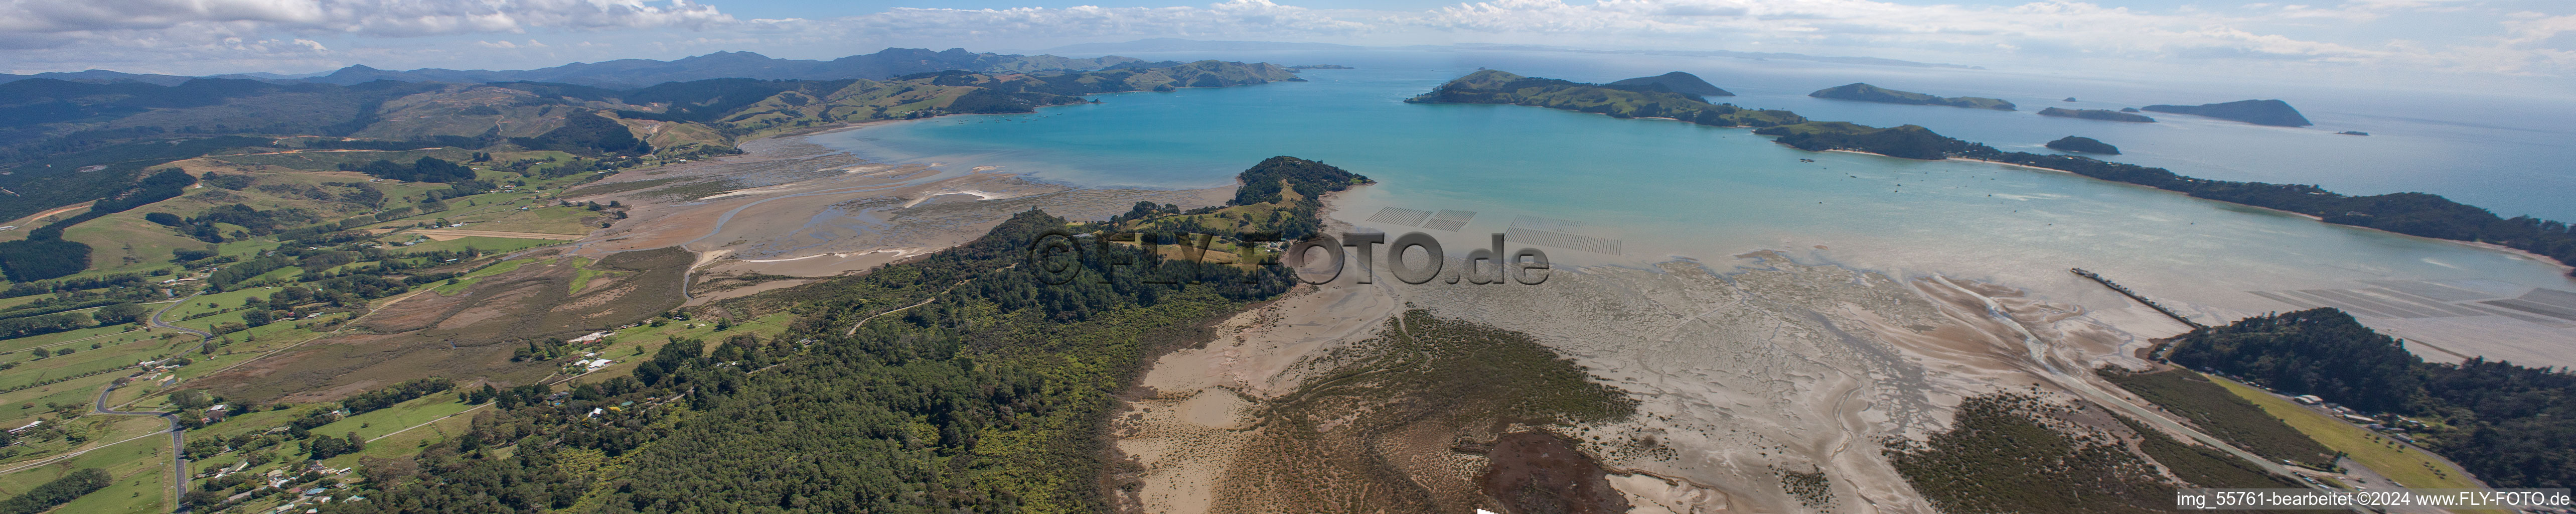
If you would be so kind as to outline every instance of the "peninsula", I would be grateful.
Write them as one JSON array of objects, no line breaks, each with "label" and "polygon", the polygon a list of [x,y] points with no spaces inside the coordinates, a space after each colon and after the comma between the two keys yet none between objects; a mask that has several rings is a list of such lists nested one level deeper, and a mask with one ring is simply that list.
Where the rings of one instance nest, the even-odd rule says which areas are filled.
[{"label": "peninsula", "polygon": [[2164,112],[2194,115],[2262,125],[2294,127],[2308,126],[2313,124],[2283,100],[2267,100],[2248,100],[2192,106],[2170,105],[2151,105],[2143,107],[2145,111]]},{"label": "peninsula", "polygon": [[1936,105],[2011,111],[2017,109],[2013,103],[2000,99],[1977,97],[1943,97],[1927,94],[1887,89],[1864,83],[1855,83],[1811,92],[1808,96],[1820,98],[1914,105]]},{"label": "peninsula", "polygon": [[2103,109],[2069,109],[2050,107],[2036,113],[2045,116],[2064,117],[2108,121],[2154,123],[2155,119],[2147,116]]},{"label": "peninsula", "polygon": [[2311,215],[2329,223],[2364,227],[2423,237],[2495,244],[2541,255],[2563,262],[2576,262],[2576,232],[2563,223],[2526,216],[2504,219],[2487,210],[2428,193],[2406,192],[2350,197],[2312,185],[2211,180],[2180,175],[2166,169],[2097,160],[2079,156],[2005,152],[1983,144],[1946,137],[1912,124],[1887,129],[1843,122],[1810,122],[1755,130],[1756,134],[1781,136],[1776,142],[1809,151],[1850,150],[1914,159],[1958,158],[1990,161],[2065,171],[2093,178],[2149,186],[2197,197]]},{"label": "peninsula", "polygon": [[1544,78],[1526,77],[1498,70],[1480,70],[1442,85],[1427,93],[1405,100],[1409,103],[1468,103],[1525,105],[1603,114],[1621,118],[1669,118],[1703,125],[1763,127],[1800,123],[1807,120],[1789,111],[1747,109],[1728,104],[1712,104],[1694,95],[1668,91],[1643,90]]}]

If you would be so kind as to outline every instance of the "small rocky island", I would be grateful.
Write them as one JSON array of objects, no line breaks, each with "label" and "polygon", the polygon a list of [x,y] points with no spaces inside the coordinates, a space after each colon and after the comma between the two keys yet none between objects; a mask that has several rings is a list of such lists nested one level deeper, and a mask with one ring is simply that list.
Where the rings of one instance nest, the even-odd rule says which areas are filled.
[{"label": "small rocky island", "polygon": [[1977,97],[1943,97],[1927,94],[1887,89],[1864,83],[1854,83],[1816,91],[1807,95],[1812,97],[1845,100],[1916,105],[1937,105],[2010,111],[2017,110],[2013,103],[2000,99]]},{"label": "small rocky island", "polygon": [[2151,117],[2102,109],[2069,109],[2050,107],[2038,112],[2039,115],[2109,121],[2134,122],[2153,123],[2157,121]]},{"label": "small rocky island", "polygon": [[1735,96],[1734,94],[1711,84],[1692,74],[1676,71],[1657,76],[1632,78],[1611,82],[1603,85],[1615,88],[1637,88],[1662,87],[1664,91],[1705,96]]},{"label": "small rocky island", "polygon": [[2150,105],[2142,108],[2147,111],[2186,114],[2243,122],[2261,125],[2295,127],[2313,125],[2302,115],[2283,100],[2272,99],[2268,100],[2247,100],[2191,106],[2169,105]]},{"label": "small rocky island", "polygon": [[2115,146],[2090,138],[2071,135],[2045,144],[2046,147],[2051,149],[2070,152],[2090,153],[2116,155],[2121,153]]}]

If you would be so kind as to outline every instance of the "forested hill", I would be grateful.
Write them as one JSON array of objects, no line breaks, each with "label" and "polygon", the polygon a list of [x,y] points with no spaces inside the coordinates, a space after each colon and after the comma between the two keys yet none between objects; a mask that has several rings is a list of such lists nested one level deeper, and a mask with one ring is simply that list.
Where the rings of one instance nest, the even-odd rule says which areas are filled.
[{"label": "forested hill", "polygon": [[2424,237],[2497,244],[2550,257],[2564,263],[2576,263],[2576,233],[2566,223],[2523,216],[2506,219],[2484,209],[2452,201],[2437,195],[2413,192],[2348,197],[2311,185],[2224,181],[2182,176],[2166,169],[2103,161],[2085,157],[2000,151],[1986,145],[1945,137],[1917,125],[1883,128],[1840,122],[1812,122],[1758,129],[1755,134],[1779,136],[1776,142],[1809,151],[1853,150],[1914,159],[1970,158],[2060,170],[2099,179],[2144,185],[2210,199],[2313,215],[2331,223],[2365,227]]},{"label": "forested hill", "polygon": [[[1157,355],[1203,337],[1201,325],[1283,292],[1293,283],[1282,269],[1212,265],[1111,266],[1106,263],[1162,262],[1132,245],[1083,246],[1047,262],[1031,262],[1031,242],[1076,230],[1060,218],[1031,210],[1018,214],[975,241],[908,263],[744,299],[724,307],[742,316],[782,311],[801,313],[784,333],[773,337],[738,335],[717,342],[678,340],[662,346],[636,375],[576,386],[562,402],[545,402],[545,389],[498,392],[495,410],[466,433],[432,444],[411,460],[370,461],[365,483],[343,493],[366,498],[321,505],[325,513],[567,510],[585,512],[1107,512],[1100,479],[1107,457],[1099,437],[1119,391]],[[1043,270],[1075,270],[1068,281],[1042,276]],[[1171,275],[1145,278],[1138,268]]]},{"label": "forested hill", "polygon": [[1328,193],[1342,191],[1356,185],[1374,183],[1371,179],[1321,162],[1286,156],[1274,156],[1237,175],[1241,185],[1227,205],[1242,206],[1266,203],[1282,203],[1287,207],[1286,219],[1270,226],[1279,231],[1282,240],[1293,241],[1321,230],[1322,197]]},{"label": "forested hill", "polygon": [[1583,83],[1554,79],[1526,77],[1498,70],[1482,70],[1448,82],[1430,92],[1405,100],[1409,103],[1469,103],[1525,105],[1603,114],[1621,118],[1661,117],[1685,121],[1703,125],[1764,127],[1807,121],[1790,111],[1746,109],[1729,104],[1711,104],[1697,95],[1673,92],[1662,85],[1618,86]]},{"label": "forested hill", "polygon": [[2369,330],[2344,312],[2329,308],[2246,318],[2230,325],[2201,328],[2177,337],[2169,358],[2173,363],[2240,377],[2291,394],[2311,394],[2369,413],[2394,413],[2434,423],[2417,434],[2423,442],[2493,486],[2503,488],[2564,488],[2576,486],[2576,373],[2473,359],[2457,365],[2426,362],[2404,349],[2403,341]]}]

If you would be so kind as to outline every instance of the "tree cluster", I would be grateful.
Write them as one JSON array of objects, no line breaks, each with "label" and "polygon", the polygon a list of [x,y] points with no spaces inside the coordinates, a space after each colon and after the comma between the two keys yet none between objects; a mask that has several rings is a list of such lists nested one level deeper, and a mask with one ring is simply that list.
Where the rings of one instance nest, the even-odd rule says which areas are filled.
[{"label": "tree cluster", "polygon": [[2576,484],[2576,375],[2559,369],[2533,368],[2475,357],[2459,364],[2426,362],[2404,348],[2403,341],[2372,331],[2338,309],[2317,309],[2252,317],[2228,325],[2202,328],[2178,337],[2170,358],[2174,363],[2241,377],[2289,394],[2312,394],[2364,412],[2383,412],[2436,419],[2451,428],[2420,438],[2480,478],[2499,487],[2561,488]]}]

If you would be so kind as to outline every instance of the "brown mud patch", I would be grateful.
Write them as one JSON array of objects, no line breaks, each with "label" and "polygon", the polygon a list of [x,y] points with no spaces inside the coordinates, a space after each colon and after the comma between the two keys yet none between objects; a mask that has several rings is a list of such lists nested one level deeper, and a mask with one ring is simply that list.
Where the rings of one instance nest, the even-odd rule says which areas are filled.
[{"label": "brown mud patch", "polygon": [[1504,507],[1505,514],[1603,514],[1628,512],[1631,508],[1625,496],[1613,487],[1600,463],[1578,449],[1574,442],[1552,432],[1531,430],[1503,434],[1486,454],[1490,462],[1482,478],[1484,494]]}]

